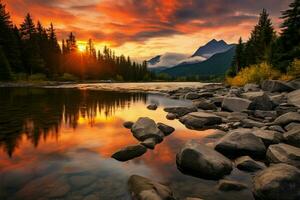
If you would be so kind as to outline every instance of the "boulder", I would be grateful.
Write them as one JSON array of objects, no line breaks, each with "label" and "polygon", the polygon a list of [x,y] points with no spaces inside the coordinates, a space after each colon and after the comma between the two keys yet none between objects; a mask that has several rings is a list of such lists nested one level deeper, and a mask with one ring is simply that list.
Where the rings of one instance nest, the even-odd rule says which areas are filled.
[{"label": "boulder", "polygon": [[240,157],[235,160],[235,164],[237,168],[244,171],[253,172],[264,169],[265,167],[264,163],[253,160],[251,157],[247,156],[243,156],[241,157]]},{"label": "boulder", "polygon": [[266,146],[268,146],[272,144],[276,144],[280,143],[283,139],[283,137],[282,133],[276,131],[268,130],[256,129],[254,130],[253,131],[254,135],[255,135],[260,138],[261,138],[265,145]]},{"label": "boulder", "polygon": [[134,146],[129,146],[119,150],[115,153],[111,157],[119,161],[127,161],[140,156],[147,152],[146,151],[148,150],[142,145],[132,145]]},{"label": "boulder", "polygon": [[177,116],[175,115],[177,114],[169,113],[166,115],[166,117],[168,120],[172,120],[176,119]]},{"label": "boulder", "polygon": [[248,109],[251,103],[251,101],[249,100],[236,97],[227,97],[223,99],[222,106],[223,109],[226,110],[234,112],[239,112]]},{"label": "boulder", "polygon": [[285,126],[293,122],[300,122],[300,113],[294,112],[289,112],[287,113],[282,115],[275,119],[275,122],[274,120],[273,125],[278,125]]},{"label": "boulder", "polygon": [[289,144],[300,148],[300,127],[292,129],[291,130],[285,133],[284,133],[283,137],[284,137],[285,142]]},{"label": "boulder", "polygon": [[269,126],[268,129],[269,130],[278,131],[276,132],[284,133],[285,131],[281,126],[277,125],[271,125],[273,126]]},{"label": "boulder", "polygon": [[217,107],[221,107],[222,105],[222,103],[225,97],[223,96],[218,96],[210,98],[211,102],[217,106]]},{"label": "boulder", "polygon": [[286,103],[287,101],[287,93],[279,93],[281,94],[277,94],[270,97],[271,99],[274,104],[278,105],[282,103]]},{"label": "boulder", "polygon": [[285,82],[277,80],[267,80],[263,81],[261,88],[265,91],[274,92],[272,93],[277,92],[289,92],[294,90],[294,88],[293,88],[285,83]]},{"label": "boulder", "polygon": [[279,143],[281,144],[270,145],[267,151],[267,153],[266,155],[269,162],[274,163],[284,163],[292,165],[297,167],[300,168],[300,148],[295,147],[287,144]]},{"label": "boulder", "polygon": [[179,119],[181,123],[183,123],[187,128],[194,129],[199,129],[208,128],[218,124],[222,123],[222,118],[216,115],[208,113],[202,112],[193,112],[184,116]]},{"label": "boulder", "polygon": [[247,186],[244,184],[240,183],[236,181],[221,179],[223,180],[220,180],[217,186],[217,188],[221,191],[241,191],[239,190],[247,189]]},{"label": "boulder", "polygon": [[207,98],[215,96],[214,95],[214,93],[210,92],[202,92],[198,94],[199,96],[199,98]]},{"label": "boulder", "polygon": [[249,92],[247,93],[243,93],[242,96],[243,97],[248,99],[252,101],[250,106],[249,107],[250,110],[263,110],[268,111],[273,109],[274,105],[274,104],[271,100],[269,96],[264,92]]},{"label": "boulder", "polygon": [[287,83],[289,86],[295,89],[300,89],[300,78],[296,79],[295,79]]},{"label": "boulder", "polygon": [[259,85],[255,84],[246,84],[243,88],[245,92],[255,92],[260,91]]},{"label": "boulder", "polygon": [[217,179],[222,177],[227,174],[229,174],[232,170],[232,165],[231,161],[213,149],[202,144],[200,144],[195,141],[188,141],[181,149],[176,156],[176,161],[178,169],[184,173],[188,174],[202,178],[211,179]]},{"label": "boulder", "polygon": [[168,125],[161,123],[157,123],[158,128],[163,132],[165,136],[169,135],[175,131],[176,130],[172,127]]},{"label": "boulder", "polygon": [[269,111],[255,110],[254,112],[254,116],[259,118],[263,118],[263,119],[267,117],[271,117],[269,118],[274,119],[277,117],[277,112],[275,111]]},{"label": "boulder", "polygon": [[226,132],[225,132],[221,130],[216,130],[214,133],[207,136],[206,137],[206,138],[213,139],[218,139],[226,135]]},{"label": "boulder", "polygon": [[293,200],[300,199],[300,170],[292,166],[285,164],[276,164],[260,172],[254,177],[253,182],[254,185],[253,192],[256,199],[273,200]]},{"label": "boulder", "polygon": [[157,141],[160,142],[163,140],[164,135],[160,129],[159,130],[155,122],[155,121],[147,117],[140,117],[134,124],[131,129],[132,132],[135,138],[136,137],[139,141],[143,141],[148,138],[156,138]]},{"label": "boulder", "polygon": [[292,92],[288,94],[288,102],[293,105],[298,107],[299,109],[300,107],[300,89],[297,90]]},{"label": "boulder", "polygon": [[123,123],[123,126],[126,128],[131,129],[134,123],[130,121],[127,121]]},{"label": "boulder", "polygon": [[241,123],[244,128],[251,128],[256,127],[261,128],[265,126],[265,124],[261,122],[250,119],[246,118],[248,119],[245,119],[241,120]]},{"label": "boulder", "polygon": [[193,104],[195,106],[200,109],[205,110],[216,110],[217,108],[215,104],[208,102],[204,100],[196,100],[198,101],[194,101]]},{"label": "boulder", "polygon": [[266,149],[266,148],[262,140],[258,137],[253,134],[253,130],[251,129],[238,129],[231,131],[223,137],[216,143],[215,148],[218,151],[224,155],[228,156],[229,157],[236,157],[246,155],[248,155],[252,157],[261,157],[265,155]]},{"label": "boulder", "polygon": [[128,186],[131,197],[136,200],[175,200],[173,193],[169,187],[160,183],[157,182],[141,176],[136,175],[132,175],[129,179],[128,182]]},{"label": "boulder", "polygon": [[289,124],[284,127],[287,131],[289,131],[295,129],[300,129],[300,123],[297,123],[293,122]]},{"label": "boulder", "polygon": [[183,200],[202,200],[204,199],[192,197],[188,197]]},{"label": "boulder", "polygon": [[231,112],[227,118],[229,122],[239,122],[244,119],[247,119],[248,118],[248,114],[246,113],[236,112],[232,112],[232,114]]},{"label": "boulder", "polygon": [[196,112],[197,110],[197,108],[193,106],[194,107],[168,107],[163,110],[170,113],[176,114],[177,117],[181,117],[187,114],[192,112]]},{"label": "boulder", "polygon": [[147,109],[151,110],[155,110],[159,107],[155,104],[151,104],[147,106]]},{"label": "boulder", "polygon": [[141,145],[145,146],[145,147],[153,150],[154,148],[155,150],[155,146],[159,143],[155,138],[149,138],[145,139],[142,143],[141,141]]},{"label": "boulder", "polygon": [[199,94],[194,92],[190,92],[185,95],[185,99],[192,100],[200,98]]}]

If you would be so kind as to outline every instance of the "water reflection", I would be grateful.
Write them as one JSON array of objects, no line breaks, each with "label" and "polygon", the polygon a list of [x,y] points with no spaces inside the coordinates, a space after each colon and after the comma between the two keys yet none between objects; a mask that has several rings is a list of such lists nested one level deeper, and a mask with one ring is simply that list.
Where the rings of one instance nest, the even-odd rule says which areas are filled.
[{"label": "water reflection", "polygon": [[[160,95],[149,95],[138,93],[110,92],[69,89],[24,89],[0,89],[0,199],[73,199],[130,199],[127,189],[127,180],[131,175],[136,174],[152,178],[157,181],[161,181],[170,184],[178,197],[182,198],[188,196],[201,197],[205,199],[232,199],[237,198],[252,199],[251,192],[247,190],[232,194],[227,197],[222,193],[215,190],[216,182],[195,178],[181,174],[176,168],[175,159],[176,152],[186,140],[193,139],[203,142],[203,138],[214,131],[207,131],[203,132],[188,130],[177,120],[170,121],[165,118],[164,106],[177,105],[190,105],[191,102],[171,100]],[[159,144],[154,151],[149,151],[141,157],[124,163],[109,158],[115,151],[125,146],[137,143],[130,131],[122,127],[123,122],[128,120],[133,121],[142,116],[148,116],[156,120],[173,126],[176,130],[173,134],[164,139],[163,143]],[[250,180],[248,175],[238,171],[229,178],[238,179],[247,184]],[[160,105],[157,111],[147,110],[145,105],[154,102]]]}]

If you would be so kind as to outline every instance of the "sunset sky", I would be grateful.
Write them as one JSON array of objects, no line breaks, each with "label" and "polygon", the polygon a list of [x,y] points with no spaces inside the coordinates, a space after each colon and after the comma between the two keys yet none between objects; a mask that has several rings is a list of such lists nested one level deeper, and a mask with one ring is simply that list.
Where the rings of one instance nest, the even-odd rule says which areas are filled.
[{"label": "sunset sky", "polygon": [[156,55],[168,52],[174,52],[187,54],[191,54],[200,46],[212,39],[223,39],[230,43],[236,42],[240,36],[247,40],[250,31],[256,22],[258,15],[262,8],[266,8],[272,17],[275,28],[279,28],[280,20],[278,19],[281,11],[286,9],[291,0],[1,0],[6,4],[14,22],[18,25],[21,23],[26,13],[30,12],[35,20],[40,20],[45,26],[53,22],[57,30],[59,40],[66,37],[71,30],[76,34],[78,41],[82,43],[90,38],[94,39],[97,48],[101,48],[105,44],[110,46],[119,54],[129,55],[135,59],[139,60],[148,59]]}]

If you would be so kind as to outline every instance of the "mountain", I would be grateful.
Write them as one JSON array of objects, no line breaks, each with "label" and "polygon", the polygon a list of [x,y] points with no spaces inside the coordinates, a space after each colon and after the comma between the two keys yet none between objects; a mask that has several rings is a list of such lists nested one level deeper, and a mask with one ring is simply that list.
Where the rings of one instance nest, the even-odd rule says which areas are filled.
[{"label": "mountain", "polygon": [[215,54],[207,59],[207,60],[197,63],[191,64],[181,64],[164,70],[159,73],[163,73],[168,74],[173,77],[188,76],[197,76],[195,75],[202,76],[202,77],[207,76],[224,75],[228,68],[231,66],[232,60],[235,54],[235,46],[231,45],[231,47],[227,51]]},{"label": "mountain", "polygon": [[224,40],[216,41],[218,40],[213,39],[205,45],[200,47],[193,55],[192,57],[199,56],[206,58],[208,58],[214,55],[215,54],[227,51],[228,50],[232,47],[232,45],[228,45]]},{"label": "mountain", "polygon": [[151,65],[155,65],[160,62],[161,55],[158,55],[154,57],[147,61],[148,64]]}]

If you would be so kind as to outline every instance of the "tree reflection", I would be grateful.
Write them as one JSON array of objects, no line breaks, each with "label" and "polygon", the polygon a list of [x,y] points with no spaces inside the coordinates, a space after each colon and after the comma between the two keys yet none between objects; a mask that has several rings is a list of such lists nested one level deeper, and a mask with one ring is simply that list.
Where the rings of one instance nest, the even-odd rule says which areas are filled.
[{"label": "tree reflection", "polygon": [[90,125],[93,125],[97,112],[106,117],[112,116],[117,109],[123,109],[130,106],[134,102],[141,101],[146,102],[147,94],[137,93],[111,92],[70,89],[51,89],[29,88],[0,88],[0,146],[9,156],[13,155],[14,151],[18,146],[23,136],[26,136],[34,146],[38,146],[40,139],[46,140],[50,135],[59,138],[61,124],[65,124],[76,129],[78,122],[80,116],[88,119]]}]

